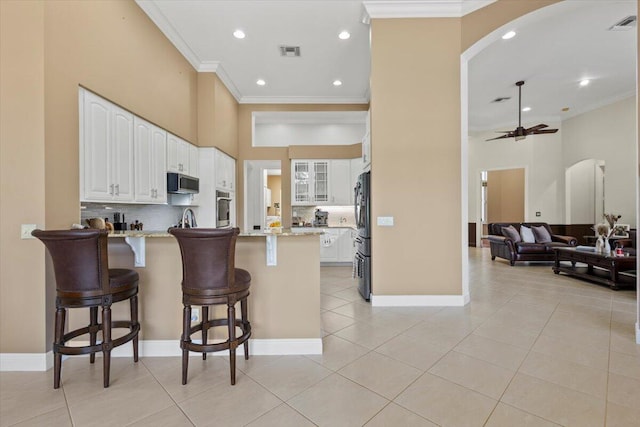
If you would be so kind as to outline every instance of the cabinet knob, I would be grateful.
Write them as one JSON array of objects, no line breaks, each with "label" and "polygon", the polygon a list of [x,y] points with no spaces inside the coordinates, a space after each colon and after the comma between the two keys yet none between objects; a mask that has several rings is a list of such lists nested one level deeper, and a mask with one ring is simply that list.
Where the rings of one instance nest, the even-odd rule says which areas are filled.
[{"label": "cabinet knob", "polygon": [[115,186],[116,192],[116,196],[119,196],[119,184],[116,184]]},{"label": "cabinet knob", "polygon": [[114,184],[112,184],[111,183],[110,188],[109,194],[114,195]]}]

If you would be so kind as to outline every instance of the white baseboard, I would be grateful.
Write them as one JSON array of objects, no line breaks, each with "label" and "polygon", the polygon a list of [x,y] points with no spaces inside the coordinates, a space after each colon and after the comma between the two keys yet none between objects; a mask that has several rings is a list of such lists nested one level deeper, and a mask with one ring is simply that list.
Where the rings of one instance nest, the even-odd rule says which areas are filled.
[{"label": "white baseboard", "polygon": [[[311,338],[309,339],[249,339],[250,355],[300,355],[323,354],[322,338]],[[0,371],[45,371],[53,367],[53,355],[51,351],[47,353],[0,353]],[[139,345],[139,357],[173,357],[183,355],[178,340],[140,340]],[[130,342],[112,350],[112,357],[132,357],[134,353]],[[210,355],[223,356],[228,356],[228,351],[214,352]],[[85,345],[89,343],[77,341],[77,345]],[[198,353],[192,353],[193,356],[198,356]],[[102,353],[97,353],[98,358]]]},{"label": "white baseboard", "polygon": [[639,344],[640,344],[640,322],[637,322],[635,326],[636,326],[636,343]]},{"label": "white baseboard", "polygon": [[463,306],[470,302],[470,298],[468,293],[463,295],[371,295],[371,305],[381,307],[429,306]]},{"label": "white baseboard", "polygon": [[311,338],[309,339],[257,339],[249,341],[251,354],[260,355],[304,355],[323,354],[323,346],[321,338]]},{"label": "white baseboard", "polygon": [[13,371],[45,371],[49,369],[53,366],[53,352],[51,351],[45,353],[0,353],[0,372]]}]

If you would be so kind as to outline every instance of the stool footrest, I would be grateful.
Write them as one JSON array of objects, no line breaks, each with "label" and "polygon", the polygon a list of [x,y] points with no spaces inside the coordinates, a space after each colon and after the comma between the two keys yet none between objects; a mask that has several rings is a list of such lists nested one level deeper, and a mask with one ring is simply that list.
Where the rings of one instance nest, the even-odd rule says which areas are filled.
[{"label": "stool footrest", "polygon": [[[94,345],[80,346],[67,346],[65,344],[74,338],[87,334],[89,331],[90,327],[84,327],[69,332],[63,336],[62,343],[53,343],[53,349],[54,353],[58,353],[66,355],[78,355],[102,352],[105,348],[103,342]],[[139,323],[134,324],[132,321],[114,321],[112,324],[112,329],[121,328],[131,329],[131,331],[125,335],[112,340],[110,347],[114,348],[124,344],[136,337],[140,329]],[[102,324],[98,324],[98,330],[102,331]]]}]

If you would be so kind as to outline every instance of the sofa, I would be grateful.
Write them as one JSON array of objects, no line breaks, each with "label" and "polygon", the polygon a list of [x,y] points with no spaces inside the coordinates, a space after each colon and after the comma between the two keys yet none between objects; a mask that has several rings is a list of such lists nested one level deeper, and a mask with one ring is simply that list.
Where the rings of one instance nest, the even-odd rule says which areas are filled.
[{"label": "sofa", "polygon": [[[554,235],[547,223],[537,222],[533,223],[489,223],[489,239],[492,261],[497,257],[508,260],[513,267],[516,261],[555,261],[554,247],[569,247],[577,245],[577,239],[572,236]],[[523,226],[527,229],[522,230]]]}]

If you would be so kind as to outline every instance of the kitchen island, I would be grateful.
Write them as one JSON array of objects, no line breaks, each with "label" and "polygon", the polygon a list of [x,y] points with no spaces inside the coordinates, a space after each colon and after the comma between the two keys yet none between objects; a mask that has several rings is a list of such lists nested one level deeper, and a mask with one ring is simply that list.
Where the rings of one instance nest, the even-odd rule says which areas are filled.
[{"label": "kitchen island", "polygon": [[[321,231],[312,229],[303,232],[284,229],[272,232],[241,233],[237,240],[235,262],[236,267],[246,269],[253,277],[248,301],[249,317],[252,327],[250,346],[251,354],[322,354],[320,311],[320,297],[319,238]],[[182,264],[179,247],[174,237],[165,231],[130,231],[110,234],[109,245],[109,268],[131,268],[136,270],[140,277],[139,285],[140,351],[143,357],[180,355],[179,339],[181,334],[182,298],[181,288]],[[144,238],[145,267],[135,267],[133,249],[125,242],[126,238]],[[87,320],[88,312],[73,309],[69,316],[73,327],[76,319],[78,324]],[[128,305],[117,304],[113,306],[114,318],[128,318]],[[131,354],[131,346],[122,346],[117,349],[122,355]],[[274,257],[268,253],[275,246],[277,252],[275,265],[267,265]]]}]

